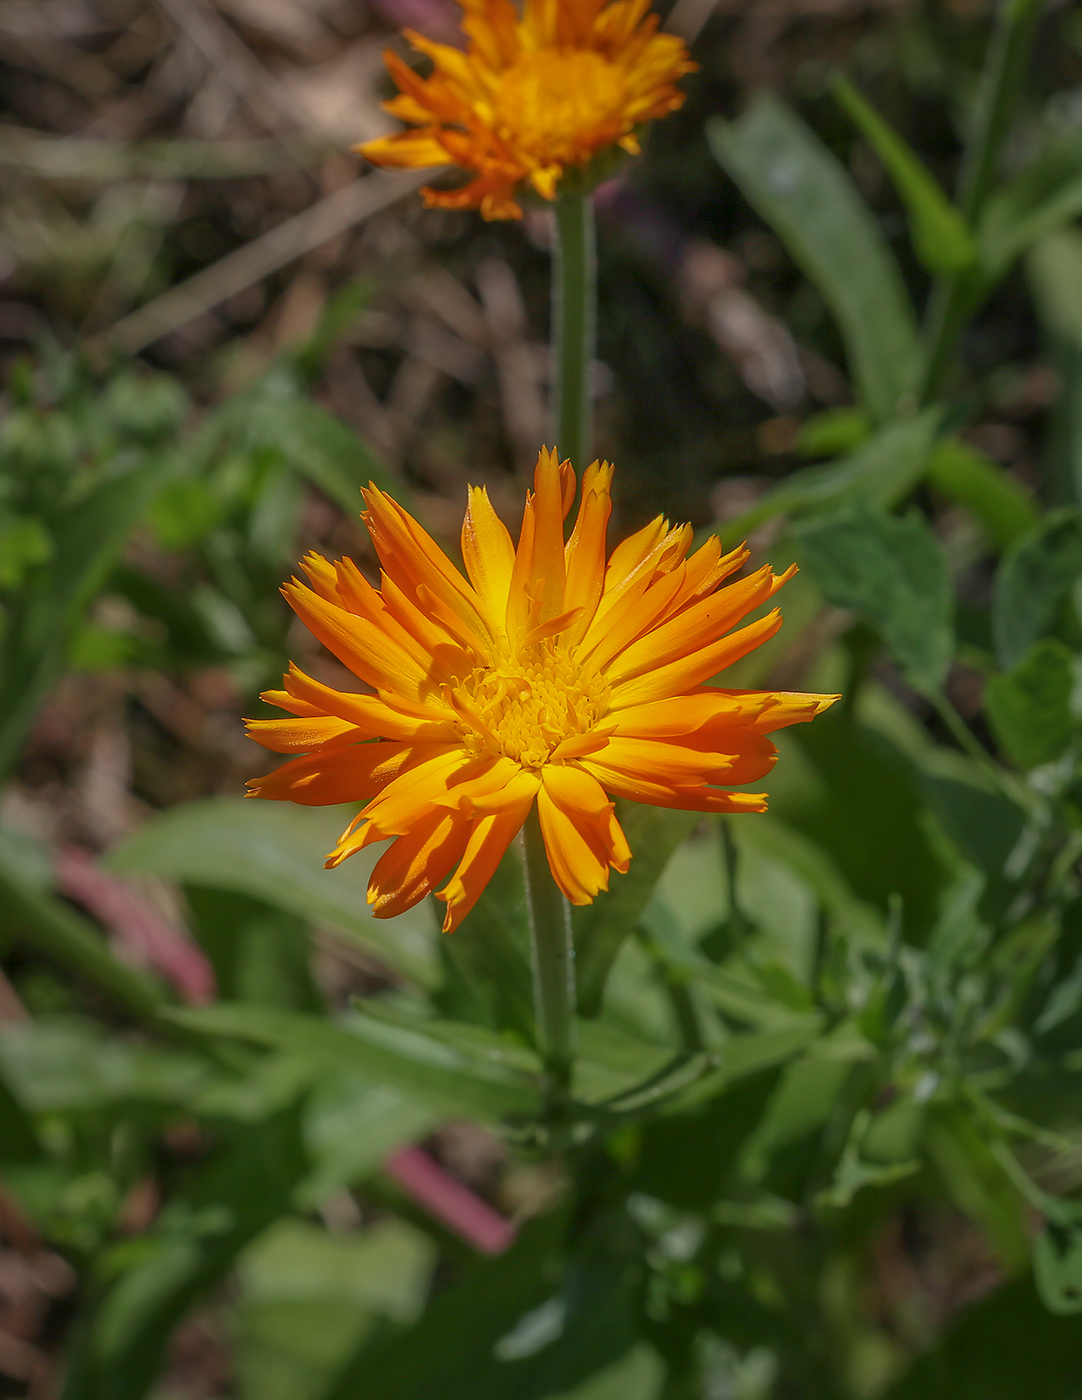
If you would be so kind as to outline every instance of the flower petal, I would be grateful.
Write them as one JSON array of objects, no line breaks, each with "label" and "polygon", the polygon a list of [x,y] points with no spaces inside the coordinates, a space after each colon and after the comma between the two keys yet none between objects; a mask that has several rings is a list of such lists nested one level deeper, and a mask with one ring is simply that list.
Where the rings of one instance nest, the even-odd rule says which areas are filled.
[{"label": "flower petal", "polygon": [[368,899],[374,916],[380,918],[392,917],[413,907],[439,884],[463,855],[470,831],[470,821],[461,814],[443,809],[434,809],[418,819],[406,834],[399,836],[377,862],[369,878]]},{"label": "flower petal", "polygon": [[461,536],[462,555],[471,583],[484,602],[489,614],[501,627],[505,618],[515,559],[515,549],[509,532],[493,508],[486,489],[469,487],[468,503]]},{"label": "flower petal", "polygon": [[336,749],[332,755],[314,754],[288,762],[273,772],[249,781],[250,796],[275,800],[286,800],[309,806],[334,805],[350,802],[370,802],[384,786],[406,769],[418,752],[412,745],[398,743],[372,742]]},{"label": "flower petal", "polygon": [[[281,707],[291,709],[298,704],[308,704],[308,713],[332,715],[357,726],[363,733],[363,737],[426,742],[453,742],[457,736],[452,714],[442,702],[433,701],[422,709],[421,715],[404,714],[379,697],[339,691],[308,676],[292,663],[285,678],[287,704]],[[278,705],[281,701],[269,698],[281,692],[265,692],[263,698]]]},{"label": "flower petal", "polygon": [[654,671],[672,661],[695,652],[727,632],[748,613],[774,595],[795,572],[795,567],[776,578],[768,564],[747,578],[697,602],[631,644],[607,666],[607,675],[613,686],[649,670]]},{"label": "flower petal", "polygon": [[763,618],[690,654],[613,687],[610,706],[614,710],[677,694],[698,685],[736,662],[776,633],[782,621],[780,612],[775,608]]},{"label": "flower petal", "polygon": [[245,720],[247,735],[266,749],[281,753],[307,752],[335,742],[345,743],[361,741],[372,737],[346,721],[333,716],[282,719]]},{"label": "flower petal", "polygon": [[495,871],[509,844],[519,832],[529,813],[536,791],[528,792],[519,789],[514,792],[509,787],[500,806],[487,814],[478,816],[474,822],[462,860],[444,889],[437,892],[436,897],[448,904],[442,931],[450,933],[456,929],[474,906]]}]

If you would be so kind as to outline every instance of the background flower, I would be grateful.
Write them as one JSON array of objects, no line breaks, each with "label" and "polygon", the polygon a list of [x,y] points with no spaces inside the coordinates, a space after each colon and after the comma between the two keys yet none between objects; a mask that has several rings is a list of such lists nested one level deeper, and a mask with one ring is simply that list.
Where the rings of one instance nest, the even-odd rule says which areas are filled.
[{"label": "background flower", "polygon": [[526,0],[521,20],[510,0],[462,0],[467,51],[432,41],[407,28],[405,35],[435,66],[430,78],[420,78],[392,51],[386,52],[387,65],[401,92],[385,108],[417,129],[367,142],[358,148],[369,160],[382,165],[421,168],[451,163],[474,173],[474,179],[455,191],[424,190],[428,204],[449,208],[478,208],[490,220],[522,217],[516,194],[524,182],[545,199],[552,200],[567,169],[586,165],[601,152],[615,145],[632,154],[639,152],[638,127],[679,107],[684,99],[674,83],[693,68],[681,37],[657,34],[657,16],[646,14],[650,0]]}]

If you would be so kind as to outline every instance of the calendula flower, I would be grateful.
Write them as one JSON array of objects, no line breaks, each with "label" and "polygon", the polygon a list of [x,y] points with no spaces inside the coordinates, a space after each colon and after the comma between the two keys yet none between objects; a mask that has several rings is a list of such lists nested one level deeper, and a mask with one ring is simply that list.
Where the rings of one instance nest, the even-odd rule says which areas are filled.
[{"label": "calendula flower", "polygon": [[657,33],[657,16],[647,14],[650,0],[525,0],[521,18],[510,0],[459,0],[465,13],[462,25],[469,41],[465,51],[404,31],[414,47],[433,60],[432,75],[421,79],[392,51],[385,58],[400,92],[385,108],[416,129],[372,141],[356,149],[379,165],[413,168],[455,164],[476,177],[457,191],[423,191],[428,204],[446,208],[479,208],[486,219],[521,218],[516,192],[525,184],[550,201],[567,169],[586,166],[600,153],[618,147],[635,155],[639,150],[637,131],[644,123],[679,108],[684,98],[674,84],[692,68],[683,39]]},{"label": "calendula flower", "polygon": [[282,591],[310,632],[375,693],[341,692],[290,667],[282,688],[262,697],[294,717],[250,721],[251,736],[274,752],[306,754],[249,784],[255,796],[312,805],[365,803],[327,860],[328,869],[375,842],[394,841],[373,867],[367,896],[377,917],[397,915],[433,891],[447,904],[444,929],[453,930],[471,909],[536,802],[553,878],[572,904],[587,904],[608,885],[610,869],[626,872],[631,855],[611,797],[703,812],[762,812],[765,796],[720,789],[762,779],[777,757],[769,732],[813,718],[838,697],[809,694],[726,690],[702,684],[773,636],[782,622],[777,610],[732,630],[787,582],[766,566],[720,589],[749,557],[744,546],[724,555],[714,536],[689,557],[692,529],[658,518],[619,544],[605,562],[613,467],[595,462],[584,475],[577,522],[565,544],[563,526],[577,487],[570,463],[542,450],[526,503],[517,549],[482,488],[471,488],[462,534],[466,579],[405,509],[372,485],[364,518],[383,568],[378,592],[349,558],[333,563],[313,553],[303,562],[312,586],[294,580]]}]

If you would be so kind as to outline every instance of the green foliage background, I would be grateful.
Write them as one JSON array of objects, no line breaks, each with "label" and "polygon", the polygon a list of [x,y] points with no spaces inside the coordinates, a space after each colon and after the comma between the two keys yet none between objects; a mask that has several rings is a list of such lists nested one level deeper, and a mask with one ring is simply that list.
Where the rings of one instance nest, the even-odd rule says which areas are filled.
[{"label": "green foliage background", "polygon": [[[1082,1395],[1082,786],[1082,415],[1082,64],[1058,93],[1033,55],[1082,44],[1077,10],[1009,0],[965,24],[931,6],[907,16],[884,95],[860,70],[784,97],[763,92],[726,118],[707,58],[685,113],[657,132],[634,189],[691,222],[755,217],[785,251],[790,308],[813,304],[816,345],[849,375],[853,402],[789,423],[791,448],[743,515],[718,523],[726,539],[767,539],[774,562],[800,561],[780,638],[721,679],[737,688],[766,684],[799,640],[800,685],[845,696],[815,725],[784,734],[767,816],[722,821],[640,807],[622,813],[635,856],[630,874],[574,919],[581,1019],[572,1145],[552,1157],[541,1115],[521,872],[510,857],[459,934],[443,941],[427,906],[383,924],[365,913],[366,852],[330,875],[321,860],[350,814],[212,798],[166,806],[100,858],[109,873],[172,881],[219,987],[212,1005],[182,1007],[163,981],[112,956],[101,928],[60,896],[50,851],[11,825],[0,830],[0,955],[16,989],[46,976],[54,1002],[0,1033],[0,1178],[5,1194],[78,1278],[57,1330],[62,1400],[165,1400],[169,1339],[192,1310],[214,1306],[228,1328],[233,1394],[248,1400],[701,1400],[1079,1400]],[[0,431],[0,776],[15,777],[36,718],[66,672],[228,670],[245,695],[275,680],[289,649],[277,584],[295,562],[301,506],[311,488],[348,515],[371,477],[402,495],[411,487],[319,400],[324,365],[369,292],[348,284],[308,340],[216,403],[159,366],[48,345],[12,369]],[[481,1257],[406,1197],[381,1168],[390,1153],[453,1120],[484,1124],[530,1189],[515,1243],[497,1258]],[[1057,386],[1039,426],[1042,469],[1025,480],[984,452],[970,430],[1022,372],[981,340],[1001,315],[1034,326]],[[637,439],[632,411],[609,432],[626,454],[632,501],[676,512],[661,446]],[[616,345],[629,252],[602,224],[601,356],[633,381],[632,349]],[[319,930],[373,969],[370,993],[332,1007],[310,971]],[[932,98],[954,120],[949,156],[914,148],[902,133]],[[149,1179],[159,1201],[148,1224],[125,1226],[125,1201]],[[857,144],[887,192],[870,204],[847,167]],[[175,559],[172,585],[144,565],[133,534]],[[123,600],[123,626],[101,623],[100,597]],[[349,1229],[327,1224],[344,1193],[355,1205]]]}]

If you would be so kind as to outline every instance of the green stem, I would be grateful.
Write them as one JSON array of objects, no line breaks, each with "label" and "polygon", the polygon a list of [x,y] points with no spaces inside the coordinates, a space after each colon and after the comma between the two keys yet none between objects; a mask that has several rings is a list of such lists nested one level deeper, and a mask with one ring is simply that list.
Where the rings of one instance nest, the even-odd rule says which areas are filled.
[{"label": "green stem", "polygon": [[555,206],[557,236],[553,285],[553,340],[555,359],[552,404],[552,427],[554,444],[562,457],[569,457],[579,475],[592,460],[592,369],[595,351],[596,319],[596,256],[593,206],[590,194],[565,193],[558,195]]},{"label": "green stem", "polygon": [[565,1118],[570,1096],[571,1072],[575,1046],[575,996],[574,955],[569,904],[553,880],[535,805],[524,826],[522,840],[531,936],[536,1040],[545,1066],[547,1110],[551,1127]]},{"label": "green stem", "polygon": [[[975,228],[983,212],[1013,115],[1028,62],[1041,0],[1002,0],[982,75],[974,133],[964,157],[958,192],[959,207],[970,228]],[[930,299],[924,337],[926,349],[918,399],[923,405],[938,395],[958,337],[968,315],[983,289],[979,270],[966,269],[937,280]]]}]

